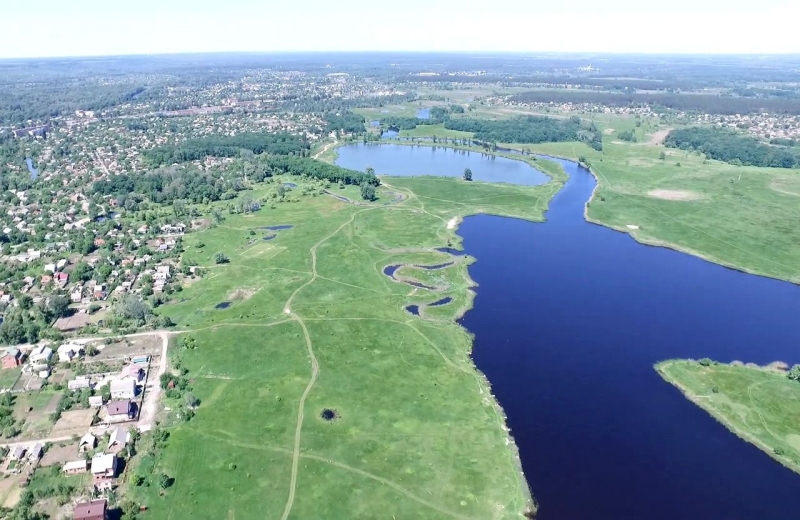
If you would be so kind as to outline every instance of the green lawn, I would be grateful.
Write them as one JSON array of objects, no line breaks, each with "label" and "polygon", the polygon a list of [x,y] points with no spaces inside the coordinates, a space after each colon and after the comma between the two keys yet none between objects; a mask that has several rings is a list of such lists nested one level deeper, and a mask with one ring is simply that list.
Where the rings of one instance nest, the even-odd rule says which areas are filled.
[{"label": "green lawn", "polygon": [[[288,510],[293,518],[447,518],[516,518],[534,506],[500,411],[470,359],[471,337],[452,320],[471,303],[466,257],[441,271],[427,272],[411,267],[414,276],[442,285],[442,291],[415,290],[382,274],[387,264],[441,264],[451,258],[433,249],[461,242],[447,221],[480,210],[538,220],[560,181],[534,188],[423,177],[385,179],[385,191],[403,192],[404,200],[392,204],[352,205],[327,196],[302,196],[299,203],[280,203],[250,216],[227,216],[223,224],[184,238],[187,257],[209,268],[206,277],[180,292],[178,302],[161,308],[197,340],[197,349],[179,351],[200,404],[193,420],[173,427],[167,446],[156,460],[143,457],[135,471],[148,475],[166,473],[176,481],[162,496],[157,485],[132,488],[132,497],[149,508],[147,517],[154,519],[191,515],[210,518],[280,518]],[[411,302],[434,302],[446,294],[456,298],[452,304],[430,312],[434,322],[412,316],[402,309]],[[294,224],[267,242],[260,226]],[[216,251],[225,251],[231,262],[217,267],[211,259]],[[335,410],[338,418],[329,422],[320,417],[324,409]],[[233,302],[228,309],[214,309],[222,301]]]},{"label": "green lawn", "polygon": [[764,368],[718,364],[704,366],[695,361],[673,360],[657,364],[655,368],[664,379],[682,390],[686,397],[712,415],[739,437],[753,444],[778,461],[800,474],[800,426],[796,418],[800,415],[800,383],[788,379],[785,374],[776,370]]},{"label": "green lawn", "polygon": [[0,370],[0,389],[9,389],[13,387],[13,386],[19,378],[21,373],[21,368],[10,368],[6,369]]}]

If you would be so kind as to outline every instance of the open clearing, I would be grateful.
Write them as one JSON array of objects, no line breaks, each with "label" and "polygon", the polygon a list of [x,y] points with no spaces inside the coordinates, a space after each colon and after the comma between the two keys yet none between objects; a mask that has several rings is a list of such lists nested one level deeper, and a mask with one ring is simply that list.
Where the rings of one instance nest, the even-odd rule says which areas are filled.
[{"label": "open clearing", "polygon": [[679,190],[658,189],[652,190],[647,193],[648,196],[664,200],[681,201],[689,201],[700,200],[704,198],[701,194],[686,190]]},{"label": "open clearing", "polygon": [[[185,261],[210,268],[207,276],[181,292],[181,301],[162,308],[196,340],[196,350],[170,349],[170,357],[178,356],[201,403],[193,420],[171,429],[168,444],[158,462],[148,461],[142,471],[168,473],[176,482],[162,497],[155,486],[130,489],[137,501],[148,507],[148,519],[193,516],[208,518],[315,518],[379,518],[517,518],[533,504],[498,406],[470,360],[471,338],[453,319],[472,302],[466,260],[433,271],[415,270],[414,275],[442,286],[440,293],[418,288],[409,297],[409,287],[384,275],[381,269],[389,264],[436,265],[451,262],[451,256],[434,249],[461,243],[454,230],[459,217],[480,211],[540,220],[551,196],[560,188],[564,175],[553,162],[539,161],[558,180],[540,187],[497,185],[431,177],[385,179],[386,188],[403,195],[391,205],[355,205],[330,196],[304,197],[297,204],[279,204],[248,217],[228,216],[222,225],[185,237]],[[230,264],[213,266],[209,253],[197,254],[196,242],[204,242],[206,251],[234,252],[253,239],[250,229],[281,224],[294,224],[269,241],[282,251],[272,257],[229,254]],[[425,318],[413,317],[402,309],[408,303],[436,301],[450,295],[454,303],[430,309]],[[260,289],[221,308],[240,288]],[[336,410],[332,421],[322,417],[324,410]]]},{"label": "open clearing", "polygon": [[704,366],[695,361],[674,360],[660,363],[655,368],[663,378],[680,389],[687,398],[708,412],[739,437],[753,444],[778,461],[800,474],[800,429],[796,419],[800,413],[800,382],[789,380],[783,371],[772,368],[764,368],[753,366],[714,364]]}]

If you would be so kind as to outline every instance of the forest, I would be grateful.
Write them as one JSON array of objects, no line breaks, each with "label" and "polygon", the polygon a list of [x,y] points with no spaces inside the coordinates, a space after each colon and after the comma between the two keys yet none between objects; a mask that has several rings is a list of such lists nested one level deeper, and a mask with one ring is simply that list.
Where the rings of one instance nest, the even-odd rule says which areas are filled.
[{"label": "forest", "polygon": [[144,152],[143,156],[150,167],[157,167],[165,165],[203,159],[207,156],[226,157],[234,157],[239,155],[242,149],[249,150],[255,154],[267,153],[280,155],[297,154],[303,154],[310,148],[309,144],[301,137],[286,133],[270,134],[254,132],[236,134],[235,136],[216,135],[198,139],[191,139],[179,144],[157,147]]},{"label": "forest", "polygon": [[362,134],[365,130],[364,124],[365,118],[351,111],[343,111],[339,113],[329,113],[325,115],[326,127],[327,132],[342,132],[354,134]]},{"label": "forest", "polygon": [[709,158],[737,165],[745,165],[765,167],[791,168],[800,167],[800,151],[765,144],[753,138],[724,129],[692,127],[684,129],[674,130],[667,136],[664,143],[666,146],[683,150],[701,152]]},{"label": "forest", "polygon": [[7,85],[0,85],[0,125],[26,125],[28,120],[44,120],[72,113],[77,110],[87,110],[98,111],[134,99],[145,91],[145,87],[130,85],[100,85],[93,82],[74,81],[66,85],[59,82],[50,82],[28,85],[11,84]]},{"label": "forest", "polygon": [[577,141],[583,141],[598,150],[602,150],[602,133],[591,123],[587,125],[581,122],[580,118],[574,116],[568,119],[559,119],[537,116],[523,116],[499,121],[466,118],[462,119],[453,119],[445,122],[445,128],[458,131],[473,132],[476,140],[487,142],[518,143],[532,143]]},{"label": "forest", "polygon": [[766,112],[790,114],[800,114],[800,97],[776,97],[768,98],[724,96],[705,94],[679,94],[667,93],[639,94],[628,94],[579,90],[538,90],[518,94],[511,97],[511,101],[519,103],[587,103],[618,107],[641,106],[663,107],[676,110],[728,115]]},{"label": "forest", "polygon": [[196,203],[204,203],[235,198],[237,192],[248,189],[246,179],[253,182],[260,182],[276,174],[288,174],[306,176],[338,183],[359,185],[366,184],[377,186],[381,183],[375,175],[356,171],[302,157],[264,155],[249,161],[241,161],[237,164],[244,167],[240,173],[235,167],[226,171],[213,169],[205,171],[189,167],[175,166],[157,169],[143,174],[139,173],[118,175],[96,181],[91,188],[94,194],[117,197],[119,206],[129,210],[136,210],[141,200],[145,198],[157,203],[171,203],[177,200],[186,200]]}]

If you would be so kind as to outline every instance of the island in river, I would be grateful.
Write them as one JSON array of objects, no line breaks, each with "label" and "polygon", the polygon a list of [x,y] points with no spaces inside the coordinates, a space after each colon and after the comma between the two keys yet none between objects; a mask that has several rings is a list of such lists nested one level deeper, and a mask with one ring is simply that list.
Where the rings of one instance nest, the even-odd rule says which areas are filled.
[{"label": "island in river", "polygon": [[725,364],[706,359],[696,360],[670,360],[659,363],[654,367],[664,379],[680,389],[687,398],[717,419],[736,435],[753,444],[782,464],[800,474],[800,434],[797,427],[797,418],[800,414],[800,367],[788,373],[784,364],[776,363],[765,367],[737,362]]}]

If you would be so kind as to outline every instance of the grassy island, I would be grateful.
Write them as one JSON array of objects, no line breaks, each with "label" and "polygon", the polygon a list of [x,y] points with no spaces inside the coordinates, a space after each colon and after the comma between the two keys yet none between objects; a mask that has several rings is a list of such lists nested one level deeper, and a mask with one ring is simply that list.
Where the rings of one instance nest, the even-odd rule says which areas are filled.
[{"label": "grassy island", "polygon": [[708,412],[739,437],[753,444],[793,471],[800,473],[800,429],[796,419],[800,413],[800,382],[787,378],[787,373],[779,368],[737,364],[721,364],[708,360],[668,360],[655,365],[657,372],[666,380],[681,390],[687,398]]}]

